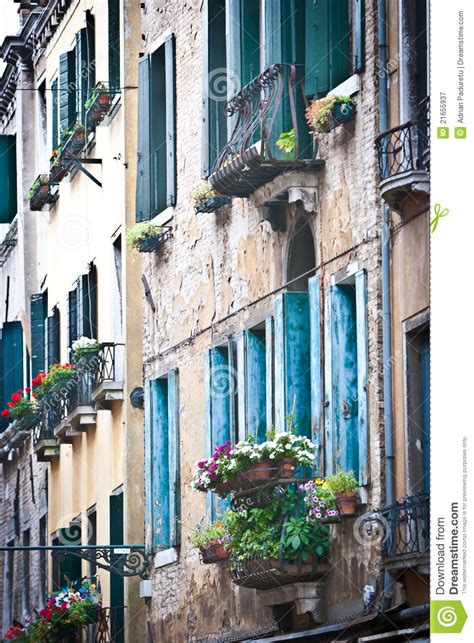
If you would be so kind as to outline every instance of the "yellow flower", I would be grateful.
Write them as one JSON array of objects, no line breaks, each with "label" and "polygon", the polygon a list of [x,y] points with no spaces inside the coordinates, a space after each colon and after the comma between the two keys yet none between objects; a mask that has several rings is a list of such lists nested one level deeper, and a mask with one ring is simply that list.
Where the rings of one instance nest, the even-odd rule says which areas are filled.
[{"label": "yellow flower", "polygon": [[324,479],[323,479],[319,477],[317,479],[316,477],[315,483],[318,485],[320,485],[324,484]]},{"label": "yellow flower", "polygon": [[327,482],[323,482],[322,485],[322,489],[328,489],[328,484]]}]

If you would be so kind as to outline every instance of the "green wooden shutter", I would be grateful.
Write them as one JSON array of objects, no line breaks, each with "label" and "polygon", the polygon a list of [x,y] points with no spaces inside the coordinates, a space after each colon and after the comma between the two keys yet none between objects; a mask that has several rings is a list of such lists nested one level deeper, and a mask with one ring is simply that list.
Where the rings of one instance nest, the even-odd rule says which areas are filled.
[{"label": "green wooden shutter", "polygon": [[179,400],[178,373],[177,369],[171,369],[168,374],[168,454],[170,510],[169,523],[169,546],[177,546],[180,541],[180,453],[179,426]]},{"label": "green wooden shutter", "polygon": [[58,308],[54,307],[51,315],[47,319],[48,350],[48,368],[52,365],[60,362],[60,312]]},{"label": "green wooden shutter", "polygon": [[152,486],[153,520],[153,535],[152,542],[154,550],[169,547],[170,537],[170,504],[169,435],[168,396],[168,383],[166,379],[156,379],[152,383],[153,422],[151,439],[152,449],[152,465],[153,469]]},{"label": "green wooden shutter", "polygon": [[352,0],[352,41],[353,71],[358,73],[364,70],[364,47],[365,43],[364,34],[364,0]]},{"label": "green wooden shutter", "polygon": [[31,366],[34,378],[40,371],[45,371],[45,326],[44,322],[45,318],[45,298],[43,293],[31,295],[30,323],[31,321]]},{"label": "green wooden shutter", "polygon": [[3,399],[5,404],[10,400],[12,393],[23,387],[23,372],[24,368],[23,347],[23,335],[21,321],[5,322],[2,329],[2,377]]},{"label": "green wooden shutter", "polygon": [[351,59],[350,48],[349,17],[348,0],[332,0],[330,4],[330,83],[332,88],[336,87],[350,76],[352,60]]},{"label": "green wooden shutter", "polygon": [[0,175],[2,178],[2,189],[0,193],[0,223],[10,223],[16,215],[17,209],[17,182],[16,159],[16,137],[13,135],[0,135]]},{"label": "green wooden shutter", "polygon": [[226,54],[230,79],[234,81],[236,92],[242,87],[241,50],[241,4],[242,0],[228,0],[227,6],[228,10],[228,26]]},{"label": "green wooden shutter", "polygon": [[207,0],[203,23],[203,41],[204,45],[203,58],[203,87],[202,91],[203,109],[202,150],[202,173],[204,177],[210,174],[219,154],[227,141],[227,117],[224,111],[224,105],[227,98],[227,72],[226,45],[226,13],[225,0]]},{"label": "green wooden shutter", "polygon": [[[6,401],[4,397],[3,374],[3,345],[2,332],[0,329],[0,409],[3,410],[6,405]],[[0,415],[0,432],[2,432],[7,428],[8,424],[8,420]]]},{"label": "green wooden shutter", "polygon": [[312,440],[317,446],[315,465],[315,472],[319,475],[323,475],[323,469],[322,452],[324,443],[323,410],[323,395],[322,384],[323,380],[321,352],[321,334],[320,285],[320,277],[316,276],[308,279],[310,315],[310,329],[311,393],[311,436]]},{"label": "green wooden shutter", "polygon": [[332,374],[332,309],[333,311],[332,303],[334,286],[330,286],[325,293],[324,320],[324,398],[325,414],[324,419],[325,423],[324,428],[325,435],[324,442],[325,449],[324,453],[325,471],[326,476],[333,475],[336,471],[334,457],[335,453],[333,435],[333,397]]},{"label": "green wooden shutter", "polygon": [[153,504],[154,502],[152,493],[153,487],[152,438],[152,432],[154,424],[153,414],[152,391],[152,382],[148,379],[144,384],[144,411],[145,437],[144,441],[145,449],[145,466],[144,470],[145,490],[145,542],[148,553],[153,551]]},{"label": "green wooden shutter", "polygon": [[305,91],[308,96],[318,96],[326,94],[330,90],[329,58],[330,42],[329,35],[329,4],[330,0],[306,0],[305,63]]},{"label": "green wooden shutter", "polygon": [[151,168],[150,155],[151,151],[150,142],[150,56],[145,56],[139,60],[138,71],[138,143],[137,166],[136,201],[136,218],[137,222],[144,221],[151,218]]},{"label": "green wooden shutter", "polygon": [[310,328],[309,301],[307,293],[296,292],[279,295],[275,301],[275,420],[277,432],[286,431],[286,419],[291,413],[294,407],[294,420],[298,434],[311,437],[311,401],[310,358]]},{"label": "green wooden shutter", "polygon": [[120,58],[121,54],[120,31],[120,0],[108,0],[109,37],[109,81],[112,92],[117,92],[120,88]]},{"label": "green wooden shutter", "polygon": [[[123,643],[124,639],[124,610],[123,608],[125,600],[124,587],[124,578],[116,574],[110,574],[110,604],[113,609],[114,617],[111,621],[111,638],[118,643]],[[124,522],[123,493],[110,495],[109,502],[109,536],[111,545],[124,545]],[[120,555],[112,555],[112,562],[115,557]]]},{"label": "green wooden shutter", "polygon": [[259,3],[254,0],[241,0],[241,29],[240,33],[241,43],[241,53],[242,57],[241,64],[241,86],[243,87],[260,74],[260,12]]},{"label": "green wooden shutter", "polygon": [[95,85],[95,18],[90,11],[86,11],[86,32],[87,54],[87,73],[86,100],[91,93]]},{"label": "green wooden shutter", "polygon": [[72,350],[72,345],[74,341],[78,339],[78,321],[77,298],[77,288],[68,293],[68,339],[69,359],[71,358]]},{"label": "green wooden shutter", "polygon": [[175,205],[176,201],[176,138],[175,123],[176,119],[175,110],[175,61],[174,38],[173,35],[164,42],[165,51],[165,81],[166,103],[166,205],[169,206]]},{"label": "green wooden shutter", "polygon": [[98,333],[98,321],[97,308],[98,290],[97,269],[95,265],[91,264],[89,272],[81,277],[80,299],[81,300],[79,305],[80,309],[78,317],[80,318],[81,324],[79,327],[79,333],[86,337],[97,339]]},{"label": "green wooden shutter", "polygon": [[59,66],[59,90],[60,94],[59,103],[59,122],[60,134],[66,131],[75,124],[77,115],[76,108],[76,78],[75,69],[76,65],[75,54],[75,49],[60,55]]},{"label": "green wooden shutter", "polygon": [[58,144],[59,132],[59,100],[58,81],[56,78],[51,85],[51,121],[52,151],[56,148]]},{"label": "green wooden shutter", "polygon": [[89,72],[89,62],[88,39],[87,29],[83,27],[76,35],[75,58],[76,88],[76,112],[80,121],[84,124],[85,116],[85,103],[87,99]]},{"label": "green wooden shutter", "polygon": [[[75,556],[70,555],[60,562],[59,569],[60,580],[59,578],[60,587],[63,588],[71,583],[67,581],[76,581],[82,579],[82,570],[81,559]],[[59,544],[66,547],[71,544],[76,545],[81,543],[82,536],[80,523],[74,523],[74,525],[59,530]],[[71,533],[74,533],[74,538],[73,543],[71,543]]]}]

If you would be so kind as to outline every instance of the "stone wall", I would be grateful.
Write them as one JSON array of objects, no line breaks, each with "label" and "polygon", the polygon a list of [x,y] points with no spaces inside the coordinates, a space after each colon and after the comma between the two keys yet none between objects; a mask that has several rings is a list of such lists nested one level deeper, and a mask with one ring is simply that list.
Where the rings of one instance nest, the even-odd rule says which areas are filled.
[{"label": "stone wall", "polygon": [[[280,177],[248,199],[233,199],[230,207],[211,214],[195,215],[189,194],[201,182],[202,3],[193,1],[162,2],[146,1],[142,17],[145,52],[163,33],[172,31],[176,36],[177,204],[172,213],[173,235],[159,252],[143,259],[143,270],[150,285],[156,314],[144,299],[144,353],[146,378],[162,375],[171,367],[179,367],[182,542],[177,563],[153,570],[153,596],[148,605],[149,640],[184,641],[211,641],[226,633],[262,628],[273,624],[271,613],[262,609],[256,591],[233,586],[224,567],[201,565],[196,550],[185,540],[189,532],[205,513],[205,497],[190,488],[194,463],[205,455],[203,353],[219,339],[254,325],[273,313],[274,291],[285,288],[288,251],[298,216],[304,215],[315,239],[317,265],[326,290],[334,276],[354,264],[367,271],[368,297],[369,372],[368,379],[371,483],[364,494],[369,506],[378,507],[383,501],[382,390],[380,248],[380,209],[374,139],[378,131],[378,109],[376,63],[376,1],[366,2],[365,47],[366,64],[357,94],[357,120],[321,138],[319,157],[325,160],[325,169],[307,175],[314,186],[315,206],[304,213],[302,203],[287,206],[287,231],[275,232],[262,218],[260,203],[279,183],[292,180],[291,176]],[[380,581],[376,548],[354,539],[354,523],[348,522],[338,529],[332,555],[336,566],[329,576],[327,597],[333,617],[360,611],[364,585]]]}]

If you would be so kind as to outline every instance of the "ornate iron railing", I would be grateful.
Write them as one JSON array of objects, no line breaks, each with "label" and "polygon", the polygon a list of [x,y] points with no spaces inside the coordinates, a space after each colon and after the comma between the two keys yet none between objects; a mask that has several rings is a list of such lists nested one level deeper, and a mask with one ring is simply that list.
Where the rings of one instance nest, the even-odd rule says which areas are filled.
[{"label": "ornate iron railing", "polygon": [[[279,63],[272,65],[243,88],[226,104],[225,111],[228,117],[235,119],[235,126],[229,141],[217,159],[210,178],[211,185],[221,194],[229,196],[247,196],[259,187],[290,167],[303,167],[313,163],[318,166],[322,161],[315,161],[317,150],[305,119],[305,110],[308,104],[304,91],[304,72],[302,66]],[[292,149],[282,149],[277,144],[281,136],[285,134],[295,141]]]},{"label": "ornate iron railing", "polygon": [[122,381],[121,364],[120,358],[123,352],[124,344],[118,344],[107,342],[103,342],[97,357],[97,365],[93,373],[93,388],[94,388],[107,381]]},{"label": "ornate iron railing", "polygon": [[377,512],[377,519],[382,523],[385,534],[384,543],[384,554],[386,558],[400,557],[411,555],[422,555],[429,552],[430,542],[430,529],[429,520],[430,516],[429,505],[429,494],[425,493],[417,496],[408,497],[382,509]]},{"label": "ornate iron railing", "polygon": [[379,163],[380,181],[385,180],[403,173],[421,169],[426,166],[427,158],[429,151],[429,96],[420,103],[417,113],[413,119],[403,124],[385,131],[378,136],[375,140]]}]

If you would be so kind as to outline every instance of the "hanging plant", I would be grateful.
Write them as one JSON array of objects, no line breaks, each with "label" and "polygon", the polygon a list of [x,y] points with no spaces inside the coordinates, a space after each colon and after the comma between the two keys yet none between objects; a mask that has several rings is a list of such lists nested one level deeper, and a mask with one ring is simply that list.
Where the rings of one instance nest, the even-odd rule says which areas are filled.
[{"label": "hanging plant", "polygon": [[327,133],[333,129],[338,125],[353,118],[355,114],[355,108],[353,100],[348,96],[335,96],[331,95],[323,98],[312,101],[306,111],[306,118],[314,133]]}]

